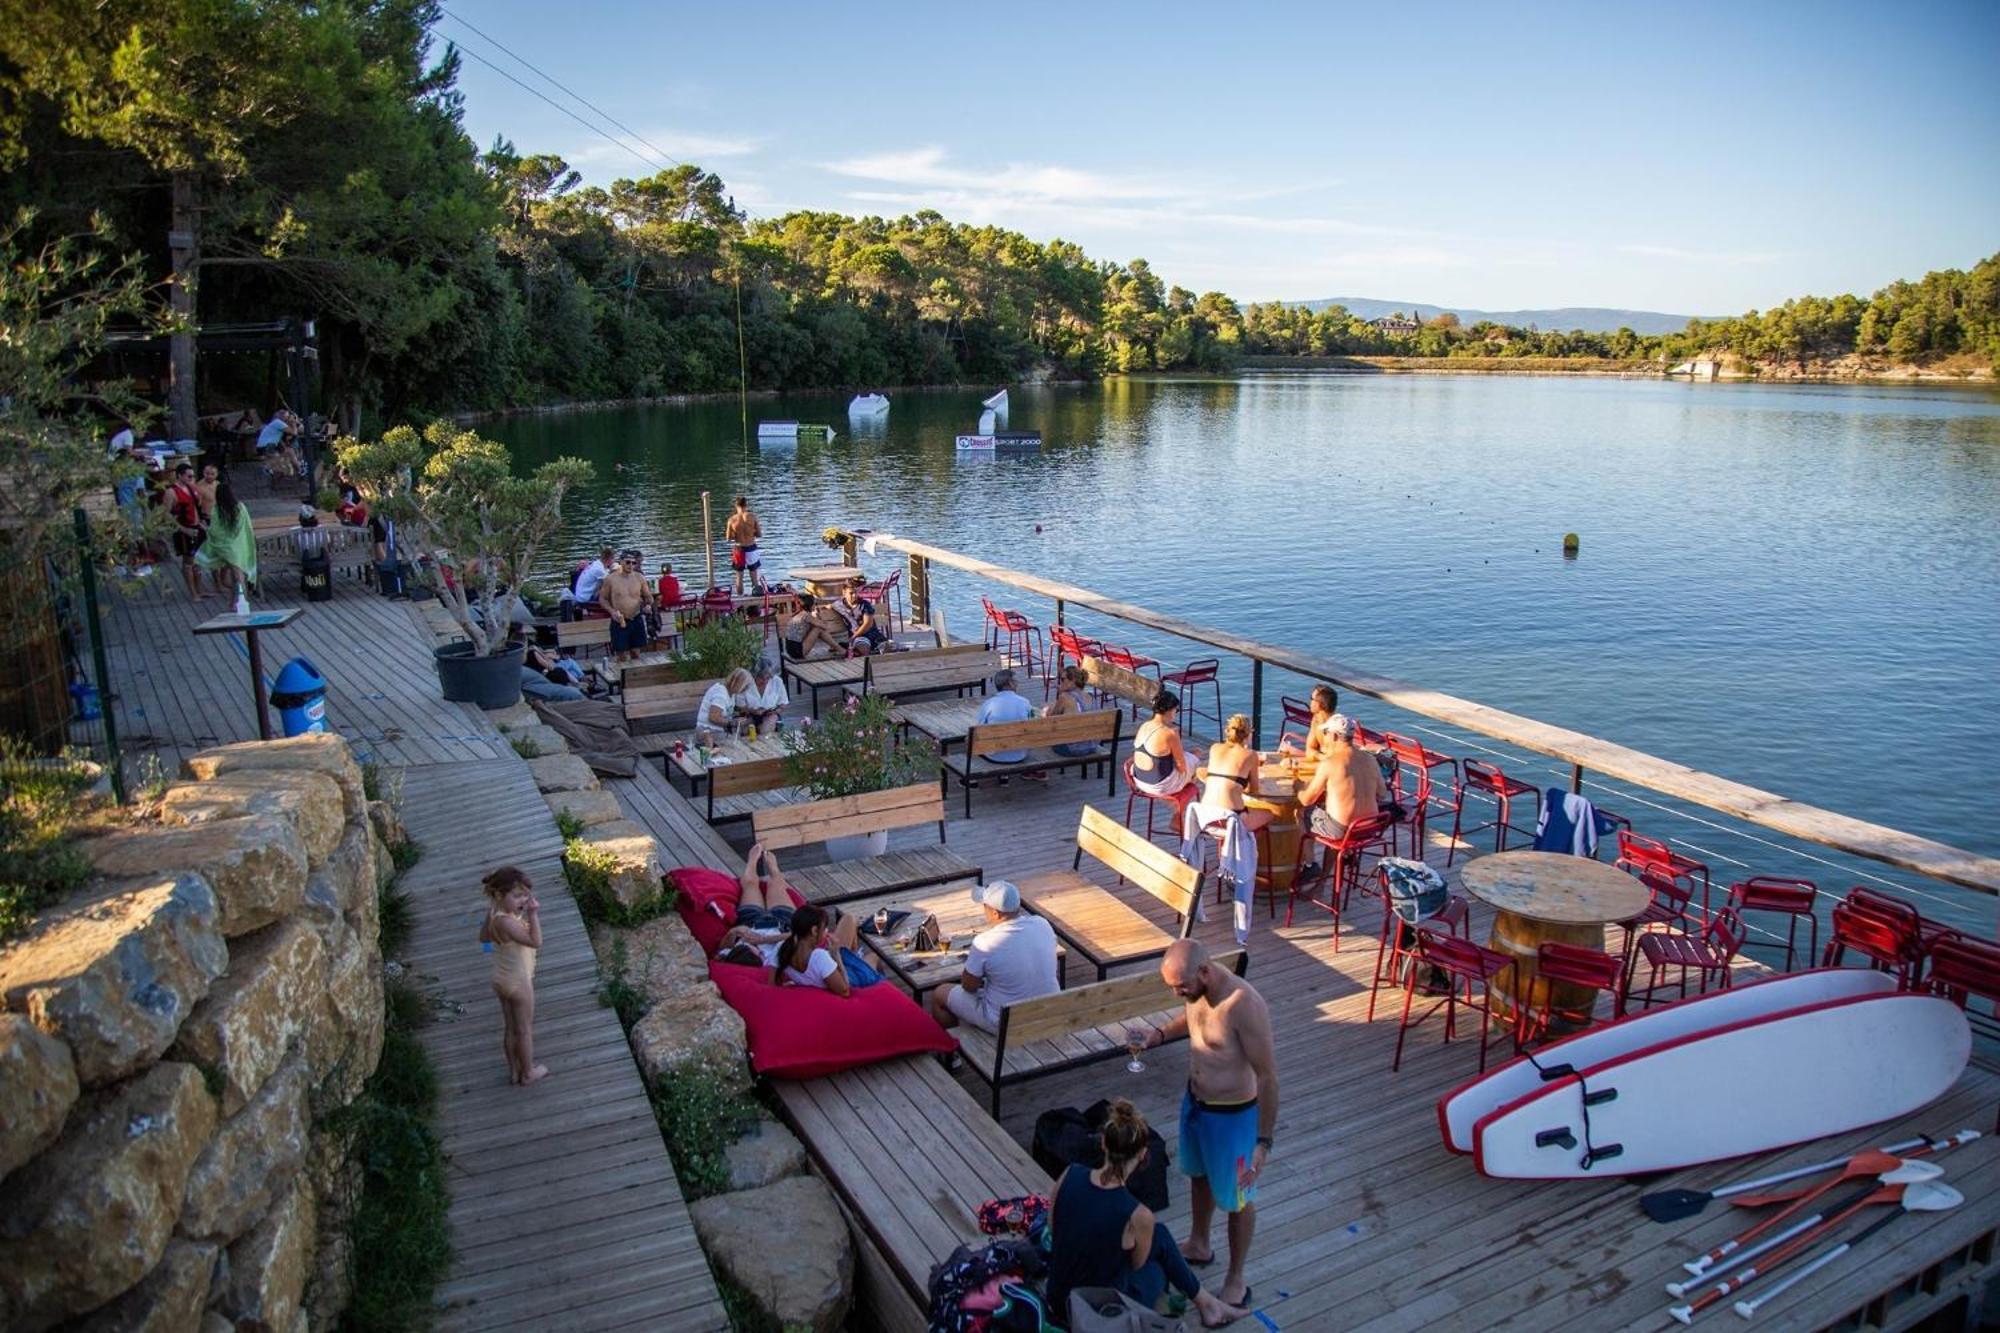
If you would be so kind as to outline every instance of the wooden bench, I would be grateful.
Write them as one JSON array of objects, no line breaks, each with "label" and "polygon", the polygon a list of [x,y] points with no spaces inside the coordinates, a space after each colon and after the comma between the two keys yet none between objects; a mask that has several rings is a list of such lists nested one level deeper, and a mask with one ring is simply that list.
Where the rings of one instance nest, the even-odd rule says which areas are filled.
[{"label": "wooden bench", "polygon": [[1191,934],[1202,885],[1203,872],[1087,804],[1081,811],[1072,870],[1043,872],[1016,880],[1024,906],[1048,920],[1059,937],[1095,968],[1099,980],[1113,967],[1159,957],[1178,938],[1148,920],[1117,895],[1078,873],[1085,853],[1125,881],[1130,881],[1168,907],[1178,918],[1180,939]]},{"label": "wooden bench", "polygon": [[[805,691],[809,693],[815,718],[819,715],[819,692],[825,689],[839,690],[863,680],[869,663],[875,654],[855,657],[834,656],[796,661],[786,657],[781,668],[793,692]],[[974,643],[942,647],[911,649],[895,655],[905,659],[943,659],[955,655],[978,654],[988,651],[983,644]]]},{"label": "wooden bench", "polygon": [[910,1056],[807,1081],[774,1080],[770,1085],[783,1115],[834,1192],[857,1240],[857,1326],[892,1333],[926,1333],[930,1270],[961,1244],[982,1244],[976,1211],[985,1200],[1050,1192],[1048,1173],[930,1055]]},{"label": "wooden bench", "polygon": [[[1184,1008],[1153,971],[1146,971],[1091,983],[1009,1005],[1002,1011],[997,1034],[962,1024],[954,1029],[969,1068],[990,1086],[990,1114],[998,1120],[1003,1087],[1127,1054],[1126,1034],[1134,1029],[1159,1031]],[[1247,966],[1247,952],[1239,949],[1210,960],[1243,976]]]},{"label": "wooden bench", "polygon": [[[1044,772],[1079,766],[1087,780],[1089,767],[1094,764],[1107,779],[1107,793],[1115,794],[1118,772],[1112,763],[1118,747],[1122,710],[1108,709],[1014,722],[973,725],[967,731],[964,751],[942,758],[941,785],[947,785],[952,774],[959,778],[964,795],[964,816],[971,818],[971,794],[975,781],[1021,773]],[[1056,753],[1051,746],[1095,741],[1101,747],[1090,755],[1067,755]],[[988,757],[991,753],[1025,752],[1020,760],[998,761]]]},{"label": "wooden bench", "polygon": [[780,757],[719,764],[708,769],[706,776],[707,798],[706,821],[712,825],[753,817],[760,810],[785,805],[788,799],[771,795],[795,790],[786,775],[786,758]]},{"label": "wooden bench", "polygon": [[949,691],[960,693],[976,685],[983,693],[993,676],[1005,667],[1002,655],[994,650],[966,651],[962,648],[935,653],[915,652],[871,655],[864,660],[863,680],[845,687],[850,694],[879,695],[894,700]]},{"label": "wooden bench", "polygon": [[630,668],[626,673],[622,704],[626,727],[644,753],[662,753],[671,747],[674,735],[648,735],[663,732],[684,732],[693,726],[700,700],[715,680],[683,682],[671,678],[674,668],[669,665]]},{"label": "wooden bench", "polygon": [[592,650],[609,651],[611,619],[607,616],[559,622],[556,626],[556,642],[558,648],[570,648],[582,657]]},{"label": "wooden bench", "polygon": [[930,783],[923,782],[879,792],[767,807],[753,812],[753,839],[774,851],[821,842],[833,837],[850,836],[936,823],[941,845],[785,871],[792,887],[809,901],[824,905],[960,879],[980,881],[982,869],[944,846],[945,816],[942,792]]}]

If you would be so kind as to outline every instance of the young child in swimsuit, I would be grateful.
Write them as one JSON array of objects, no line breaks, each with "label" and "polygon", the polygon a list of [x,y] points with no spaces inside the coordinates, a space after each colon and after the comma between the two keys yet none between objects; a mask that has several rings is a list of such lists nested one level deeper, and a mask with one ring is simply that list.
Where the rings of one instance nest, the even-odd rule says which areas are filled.
[{"label": "young child in swimsuit", "polygon": [[481,943],[491,945],[494,956],[493,985],[503,1015],[503,1043],[513,1085],[529,1085],[548,1075],[547,1066],[534,1063],[532,1024],[534,1008],[533,974],[542,938],[539,910],[528,875],[514,866],[504,866],[488,874],[483,881],[490,908],[479,935]]}]

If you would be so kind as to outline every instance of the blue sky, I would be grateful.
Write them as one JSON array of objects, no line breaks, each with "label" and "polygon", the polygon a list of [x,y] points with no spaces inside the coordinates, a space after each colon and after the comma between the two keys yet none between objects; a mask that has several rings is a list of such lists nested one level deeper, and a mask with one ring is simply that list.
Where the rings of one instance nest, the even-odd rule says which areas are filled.
[{"label": "blue sky", "polygon": [[482,56],[559,101],[570,101],[471,30],[474,26],[601,107],[668,155],[718,172],[753,215],[804,207],[893,215],[922,208],[1076,242],[1097,258],[1147,258],[1166,280],[1247,300],[1352,295],[1487,308],[1594,305],[1731,314],[1805,293],[1869,292],[1890,280],[1972,263],[2000,247],[2000,3],[1567,5],[1315,4],[647,4],[628,0],[450,0],[439,32],[464,47],[465,126],[482,148],[503,133],[525,152],[559,152],[596,184],[653,170],[470,57]]}]

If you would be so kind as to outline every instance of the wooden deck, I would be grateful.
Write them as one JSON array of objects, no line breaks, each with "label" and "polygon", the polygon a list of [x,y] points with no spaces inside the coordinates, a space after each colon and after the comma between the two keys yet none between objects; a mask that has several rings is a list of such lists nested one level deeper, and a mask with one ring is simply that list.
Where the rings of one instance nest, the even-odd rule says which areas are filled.
[{"label": "wooden deck", "polygon": [[[561,880],[559,836],[524,763],[478,710],[443,702],[429,657],[431,632],[415,608],[338,583],[339,593],[266,641],[267,673],[303,652],[329,681],[329,718],[362,757],[401,773],[404,822],[424,855],[404,879],[415,923],[401,960],[435,1001],[434,1020],[420,1032],[440,1076],[438,1130],[450,1163],[452,1267],[437,1293],[439,1330],[515,1328],[716,1330],[729,1325],[616,1014],[597,1000],[595,961],[580,917]],[[190,604],[163,572],[107,606],[106,629],[119,724],[127,737],[147,736],[170,777],[185,752],[256,736],[245,657],[221,638],[194,639],[190,626],[221,607],[219,600]],[[488,956],[475,941],[485,902],[479,880],[488,869],[511,862],[529,871],[543,906],[544,939],[537,971],[536,1055],[552,1075],[527,1090],[507,1084]]]},{"label": "wooden deck", "polygon": [[[1442,1016],[1411,1032],[1401,1073],[1388,1072],[1395,1030],[1391,1011],[1365,1021],[1379,912],[1371,900],[1356,911],[1336,953],[1325,914],[1305,907],[1291,929],[1257,910],[1248,977],[1271,1004],[1278,1031],[1281,1091],[1276,1155],[1262,1185],[1249,1278],[1270,1318],[1286,1328],[1391,1330],[1485,1328],[1672,1329],[1664,1283],[1682,1274],[1678,1264],[1732,1234],[1742,1223],[1720,1204],[1684,1224],[1660,1226],[1641,1215],[1633,1182],[1537,1183],[1485,1179],[1441,1146],[1434,1110],[1437,1098],[1475,1073],[1476,1048],[1467,1042],[1441,1043]],[[1901,1281],[1974,1247],[1979,1270],[1991,1274],[1993,1235],[2000,1226],[2000,1141],[1989,1136],[1940,1160],[1969,1203],[1953,1212],[1903,1218],[1864,1251],[1772,1304],[1764,1314],[1770,1327],[1819,1327],[1840,1318]],[[1106,800],[1101,783],[1058,779],[981,791],[974,818],[949,821],[949,846],[985,866],[988,881],[1069,867],[1079,806],[1085,800],[1122,819],[1123,797]],[[1916,1117],[1778,1153],[1678,1174],[1657,1183],[1704,1188],[1916,1134],[1993,1128],[2000,1073],[1991,1044],[1982,1041],[1958,1088]],[[1114,1060],[1024,1085],[1008,1099],[1003,1125],[1025,1147],[1039,1111],[1118,1095],[1132,1098],[1172,1145],[1187,1064],[1184,1048],[1148,1054],[1148,1070],[1135,1076]],[[688,831],[674,850],[688,862],[735,869],[748,830],[730,829],[730,851],[663,782],[644,777],[618,793],[657,836]],[[1228,941],[1228,912],[1211,893],[1199,937],[1219,948]],[[1163,926],[1170,925],[1158,903],[1103,873],[1092,876]],[[1188,1226],[1186,1181],[1175,1174],[1170,1224],[1182,1235]],[[913,829],[891,836],[891,848],[922,845],[935,835]],[[1916,1307],[1899,1305],[1882,1327],[1902,1327]],[[1491,913],[1475,904],[1475,937],[1484,939]],[[1955,1290],[1951,1273],[1933,1271],[1931,1290]],[[963,1072],[959,1081],[984,1105],[985,1086]],[[1444,844],[1435,836],[1429,859],[1441,866]],[[630,788],[649,793],[635,810]]]}]

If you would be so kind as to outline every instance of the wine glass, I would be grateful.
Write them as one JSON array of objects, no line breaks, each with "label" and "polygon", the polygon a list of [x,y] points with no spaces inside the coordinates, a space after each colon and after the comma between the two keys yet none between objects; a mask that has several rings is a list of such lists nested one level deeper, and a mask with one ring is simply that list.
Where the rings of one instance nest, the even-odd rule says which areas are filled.
[{"label": "wine glass", "polygon": [[1125,1038],[1129,1059],[1126,1069],[1132,1073],[1141,1073],[1147,1068],[1140,1056],[1146,1046],[1147,1034],[1145,1028],[1131,1027],[1126,1030]]}]

